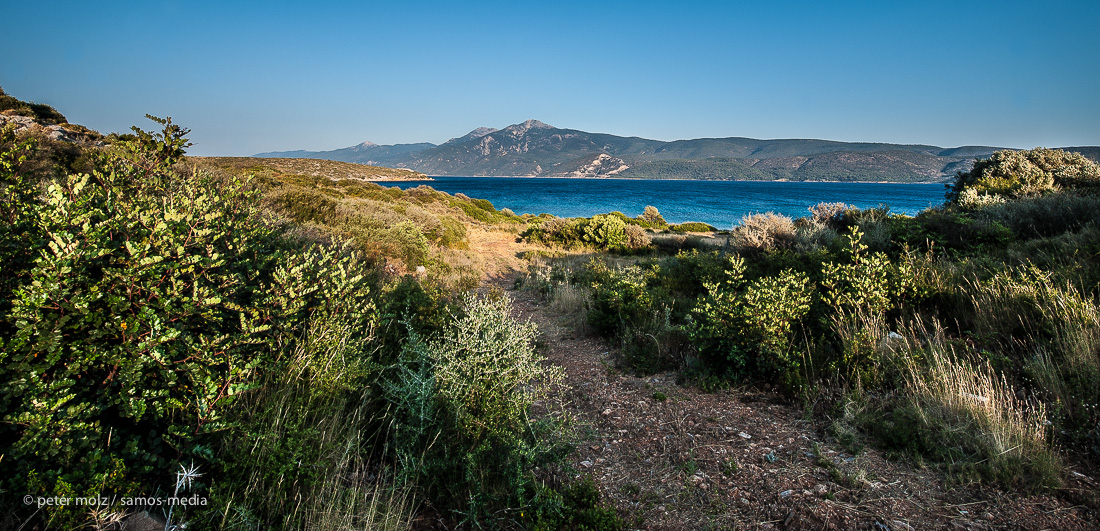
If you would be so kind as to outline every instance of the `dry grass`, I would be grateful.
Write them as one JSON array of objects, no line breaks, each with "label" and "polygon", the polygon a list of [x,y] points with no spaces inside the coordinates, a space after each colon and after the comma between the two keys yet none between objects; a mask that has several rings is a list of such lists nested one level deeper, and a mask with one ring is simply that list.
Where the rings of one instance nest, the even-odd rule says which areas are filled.
[{"label": "dry grass", "polygon": [[566,325],[582,333],[588,333],[587,315],[592,305],[592,299],[591,288],[581,285],[577,285],[566,282],[560,282],[555,284],[551,291],[550,300],[548,307],[551,312],[560,316],[560,320]]},{"label": "dry grass", "polygon": [[946,463],[964,480],[985,480],[1008,487],[1042,488],[1058,486],[1062,471],[1061,460],[1048,441],[1050,423],[1043,402],[1021,398],[1017,389],[984,358],[972,353],[961,351],[948,339],[937,321],[928,326],[920,320],[913,320],[904,328],[889,352],[893,362],[901,369],[902,383],[899,387],[899,400],[893,404],[895,424],[891,428],[895,442]]},{"label": "dry grass", "polygon": [[927,371],[913,369],[909,375],[907,391],[918,400],[929,414],[937,415],[958,429],[973,429],[975,438],[980,440],[990,458],[1005,459],[1013,458],[1024,459],[1034,452],[1048,452],[1044,426],[1046,419],[1045,409],[1041,403],[1017,399],[1011,385],[1002,377],[997,376],[988,362],[969,362],[941,349],[930,349],[927,354]]},{"label": "dry grass", "polygon": [[188,159],[201,165],[208,165],[218,168],[232,170],[248,170],[257,173],[267,170],[285,174],[304,175],[329,178],[334,180],[349,179],[373,181],[422,180],[431,180],[425,175],[411,170],[390,168],[329,160],[298,158],[219,157],[188,157]]}]

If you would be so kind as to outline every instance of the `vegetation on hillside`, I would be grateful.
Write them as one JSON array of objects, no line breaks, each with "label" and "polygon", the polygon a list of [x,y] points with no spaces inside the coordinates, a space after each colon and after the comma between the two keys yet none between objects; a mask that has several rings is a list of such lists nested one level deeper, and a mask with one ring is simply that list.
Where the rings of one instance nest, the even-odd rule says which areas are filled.
[{"label": "vegetation on hillside", "polygon": [[[0,470],[5,497],[3,526],[67,529],[102,526],[145,509],[187,527],[264,529],[407,528],[412,515],[425,511],[461,526],[616,529],[622,525],[589,483],[565,481],[535,470],[554,470],[569,448],[562,418],[531,418],[529,408],[557,379],[534,348],[532,326],[511,319],[506,298],[459,296],[445,284],[400,275],[387,266],[386,257],[412,267],[462,245],[464,223],[515,223],[487,203],[419,188],[404,192],[367,183],[282,174],[248,177],[192,167],[183,158],[188,130],[156,118],[163,130],[136,132],[90,154],[89,171],[58,177],[29,165],[40,145],[4,129],[0,144],[0,302],[0,440],[4,449]],[[46,498],[89,499],[106,495],[112,504],[46,504]],[[190,498],[191,505],[158,505],[170,496]]]},{"label": "vegetation on hillside", "polygon": [[[423,186],[402,190],[355,178],[345,178],[348,171],[373,171],[377,168],[346,163],[302,160],[299,164],[281,164],[279,159],[249,159],[199,158],[193,159],[199,168],[235,176],[252,176],[252,185],[261,190],[261,201],[267,209],[295,223],[295,231],[302,237],[315,242],[325,242],[340,239],[350,240],[353,247],[371,258],[379,268],[398,273],[422,268],[430,280],[444,287],[475,287],[481,275],[465,256],[477,253],[468,249],[467,225],[518,227],[523,221],[509,211],[498,211],[489,201],[469,198],[461,194],[451,195]],[[410,172],[389,170],[402,176]],[[289,173],[290,170],[320,174]],[[357,167],[349,169],[340,165]]]},{"label": "vegetation on hillside", "polygon": [[[644,373],[673,369],[703,388],[719,388],[744,382],[773,385],[808,405],[832,403],[818,413],[832,419],[834,433],[855,445],[860,437],[899,455],[942,466],[955,480],[989,482],[1006,488],[1043,489],[1060,485],[1063,459],[1100,462],[1100,230],[1097,166],[1076,155],[1048,150],[1002,152],[957,177],[949,193],[950,202],[912,217],[890,214],[887,208],[860,210],[841,204],[819,204],[798,221],[774,214],[747,216],[731,234],[727,250],[697,249],[632,258],[607,257],[543,259],[523,282],[573,313],[587,313],[587,326],[619,343],[625,367]],[[821,401],[841,390],[843,399]]]},{"label": "vegetation on hillside", "polygon": [[192,161],[233,173],[242,172],[260,174],[302,175],[327,178],[332,180],[353,179],[368,181],[418,180],[431,180],[427,175],[409,170],[389,168],[356,163],[317,159],[293,158],[225,157],[190,157]]},{"label": "vegetation on hillside", "polygon": [[58,124],[68,124],[67,120],[63,115],[50,105],[39,103],[22,101],[8,94],[0,87],[0,112],[30,117],[34,118],[42,123],[51,125]]},{"label": "vegetation on hillside", "polygon": [[[2,526],[74,529],[105,526],[123,514],[148,509],[187,527],[247,529],[408,528],[417,516],[464,528],[621,529],[624,521],[601,500],[595,482],[563,464],[578,436],[553,400],[563,374],[544,362],[533,324],[517,321],[500,290],[476,296],[480,278],[470,235],[489,228],[543,246],[518,284],[545,297],[577,326],[615,341],[625,369],[643,373],[676,370],[682,382],[708,389],[757,384],[777,389],[826,422],[834,436],[853,449],[872,443],[903,459],[940,466],[952,480],[1030,491],[1058,488],[1067,463],[1100,460],[1100,169],[1081,157],[1056,151],[1000,152],[954,179],[946,204],[911,217],[836,203],[815,205],[802,220],[769,213],[747,216],[721,240],[688,233],[715,232],[708,224],[669,225],[653,206],[632,218],[618,211],[589,218],[521,217],[485,201],[420,187],[404,190],[261,159],[187,159],[187,128],[151,116],[161,130],[103,137],[99,144],[74,145],[0,129],[0,475]],[[193,497],[202,503],[165,510],[152,503],[107,506],[24,504],[21,497]],[[1100,504],[1093,493],[1076,494],[1080,503]]]}]

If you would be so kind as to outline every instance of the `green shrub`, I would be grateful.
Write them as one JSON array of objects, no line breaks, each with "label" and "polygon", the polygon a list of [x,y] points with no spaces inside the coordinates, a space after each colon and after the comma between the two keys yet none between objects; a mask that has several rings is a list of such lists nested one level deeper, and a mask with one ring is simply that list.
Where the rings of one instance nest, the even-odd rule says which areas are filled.
[{"label": "green shrub", "polygon": [[334,218],[338,202],[330,196],[319,191],[296,187],[285,187],[268,194],[265,198],[268,207],[284,214],[291,219],[299,223],[315,222],[321,224],[332,224]]},{"label": "green shrub", "polygon": [[972,171],[958,173],[947,194],[948,200],[970,207],[985,206],[1000,201],[983,199],[983,195],[1013,199],[1023,197],[1032,197],[1059,190],[1075,190],[1092,193],[1100,188],[1100,166],[1077,153],[1054,149],[1036,148],[1028,151],[1001,150],[995,153],[988,159],[977,161]]},{"label": "green shrub", "polygon": [[521,236],[527,240],[552,245],[559,245],[569,248],[591,248],[619,252],[642,249],[650,246],[650,238],[642,228],[634,224],[628,224],[629,219],[619,212],[594,216],[590,219],[580,218],[554,218],[542,220],[536,219]]},{"label": "green shrub", "polygon": [[615,531],[623,529],[625,525],[614,509],[604,504],[594,481],[590,476],[586,477],[564,487],[558,492],[547,492],[547,500],[532,507],[533,513],[531,529],[549,531],[563,529],[572,529],[598,531]]},{"label": "green shrub", "polygon": [[637,217],[636,221],[641,222],[642,226],[646,228],[651,228],[660,230],[668,229],[669,225],[660,213],[656,207],[650,206],[646,206],[644,209],[643,214]]},{"label": "green shrub", "polygon": [[689,222],[669,226],[670,230],[683,233],[690,232],[715,232],[718,230],[709,224],[697,222]]},{"label": "green shrub", "polygon": [[621,353],[626,366],[641,374],[647,374],[679,366],[688,347],[686,334],[674,312],[675,301],[657,283],[662,276],[660,265],[653,264],[646,268],[634,266],[610,269],[600,261],[590,265],[586,273],[593,283],[592,302],[586,321],[595,330],[618,341],[621,346]]},{"label": "green shrub", "polygon": [[652,269],[646,270],[636,266],[611,269],[601,262],[596,262],[589,266],[589,275],[594,276],[593,306],[588,315],[588,324],[597,331],[612,336],[638,324],[660,307],[659,296],[649,289],[648,282],[654,278],[656,274]]},{"label": "green shrub", "polygon": [[721,282],[708,282],[704,284],[707,291],[692,311],[695,323],[690,334],[702,358],[712,365],[713,370],[737,378],[751,378],[762,377],[769,380],[777,376],[792,383],[798,379],[797,370],[802,362],[792,350],[792,344],[797,326],[810,309],[812,288],[806,275],[787,270],[774,277],[762,277],[751,282],[744,281],[745,262],[739,257],[730,257],[725,279]]},{"label": "green shrub", "polygon": [[[14,289],[26,282],[25,276],[32,267],[38,250],[44,246],[44,236],[37,223],[37,199],[38,191],[34,179],[24,174],[24,164],[34,152],[34,142],[27,139],[16,139],[11,129],[1,129],[0,134],[0,202],[0,263],[4,272],[0,277],[0,317],[7,315],[11,308],[11,301],[15,298]],[[0,319],[0,337],[8,337],[13,330],[7,319]]]},{"label": "green shrub", "polygon": [[891,297],[890,281],[891,265],[889,258],[885,254],[877,253],[866,255],[867,247],[861,243],[862,233],[857,228],[850,236],[850,246],[847,250],[846,263],[827,262],[822,264],[823,270],[823,295],[828,304],[839,313],[848,314],[878,315],[883,314],[892,307],[895,299]]},{"label": "green shrub", "polygon": [[466,201],[456,200],[453,204],[461,209],[466,215],[475,220],[485,223],[489,223],[493,222],[494,217],[491,212],[481,208],[477,205],[471,202]]},{"label": "green shrub", "polygon": [[[150,492],[184,462],[195,462],[205,469],[234,466],[210,450],[223,432],[234,429],[228,415],[236,399],[257,385],[266,370],[278,366],[281,349],[301,334],[309,316],[344,315],[357,337],[371,330],[372,313],[368,286],[353,257],[339,250],[295,250],[258,211],[258,196],[241,182],[216,182],[207,175],[181,175],[172,168],[186,131],[158,119],[165,129],[121,148],[102,170],[51,185],[41,201],[17,192],[11,213],[34,222],[41,235],[27,239],[37,258],[29,265],[19,255],[5,254],[3,269],[22,268],[9,313],[3,316],[5,334],[0,352],[0,403],[5,421],[0,438],[11,443],[0,466],[7,491],[46,495]],[[49,516],[57,523],[82,519],[75,508],[62,508]]]},{"label": "green shrub", "polygon": [[610,214],[593,216],[584,226],[582,239],[591,246],[600,249],[605,249],[624,247],[627,239],[625,228],[626,224],[621,218]]},{"label": "green shrub", "polygon": [[926,210],[910,221],[891,218],[890,222],[898,243],[914,247],[927,248],[931,246],[948,250],[960,256],[971,255],[988,255],[992,251],[1003,249],[1014,240],[1013,231],[995,218],[977,215],[973,212],[951,207],[943,207]]},{"label": "green shrub", "polygon": [[1003,202],[976,209],[973,215],[980,219],[987,219],[1008,228],[1019,239],[1030,239],[1055,236],[1065,233],[1078,231],[1091,224],[1100,225],[1100,197],[1059,193],[1033,198],[1024,198],[1008,202]]},{"label": "green shrub", "polygon": [[499,524],[507,509],[527,505],[522,493],[536,489],[528,468],[551,458],[556,449],[542,446],[547,441],[536,434],[539,428],[528,421],[527,410],[562,377],[560,372],[543,366],[534,348],[535,325],[513,321],[506,298],[482,299],[467,296],[463,315],[451,317],[441,335],[431,340],[412,333],[401,362],[383,384],[383,392],[393,411],[392,441],[401,472],[424,488],[443,510],[469,525]]},{"label": "green shrub", "polygon": [[491,213],[496,213],[497,211],[490,201],[483,199],[471,199],[470,201],[473,205],[482,210]]}]

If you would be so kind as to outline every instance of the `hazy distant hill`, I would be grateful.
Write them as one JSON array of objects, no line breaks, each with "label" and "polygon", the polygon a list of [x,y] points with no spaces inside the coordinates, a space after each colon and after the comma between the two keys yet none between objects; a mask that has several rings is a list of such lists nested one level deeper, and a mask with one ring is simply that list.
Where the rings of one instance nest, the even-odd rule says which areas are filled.
[{"label": "hazy distant hill", "polygon": [[[332,151],[314,152],[301,151],[262,153],[257,157],[305,157],[402,167],[431,175],[656,178],[700,179],[889,181],[904,182],[946,180],[972,166],[974,159],[987,157],[1000,148],[985,146],[943,147],[879,143],[859,143],[806,139],[762,140],[736,137],[683,140],[669,142],[557,128],[533,119],[498,130],[482,127],[438,145],[426,143],[383,146],[367,143]],[[1080,152],[1095,160],[1100,160],[1100,147],[1065,148]]]}]

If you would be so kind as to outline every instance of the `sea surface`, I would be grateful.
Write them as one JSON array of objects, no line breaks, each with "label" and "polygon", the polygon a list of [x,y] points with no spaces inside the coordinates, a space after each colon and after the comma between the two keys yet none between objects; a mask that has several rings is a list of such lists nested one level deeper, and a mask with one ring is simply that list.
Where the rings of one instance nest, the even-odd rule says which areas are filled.
[{"label": "sea surface", "polygon": [[473,198],[490,200],[497,209],[508,208],[518,214],[549,213],[559,217],[586,217],[618,210],[631,217],[639,216],[647,205],[655,206],[669,223],[696,221],[710,224],[720,229],[729,229],[745,215],[753,213],[775,212],[795,218],[808,215],[808,207],[823,202],[843,202],[861,208],[868,208],[887,205],[892,213],[913,215],[926,208],[944,203],[945,184],[902,184],[868,183],[723,181],[473,177],[435,177],[430,181],[407,181],[378,183],[387,186],[396,185],[403,189],[424,185],[452,194],[461,193]]}]

